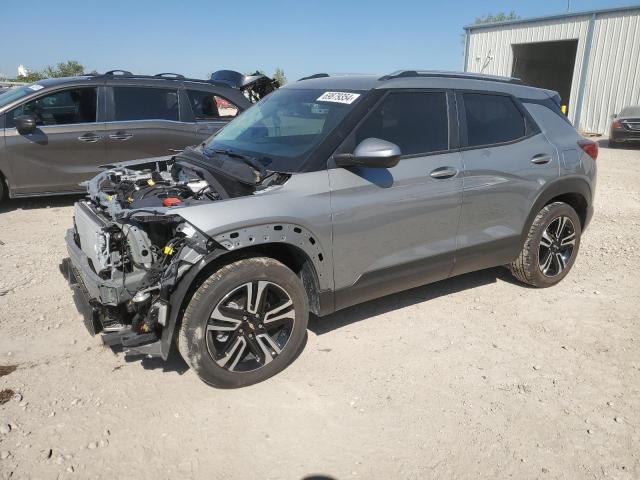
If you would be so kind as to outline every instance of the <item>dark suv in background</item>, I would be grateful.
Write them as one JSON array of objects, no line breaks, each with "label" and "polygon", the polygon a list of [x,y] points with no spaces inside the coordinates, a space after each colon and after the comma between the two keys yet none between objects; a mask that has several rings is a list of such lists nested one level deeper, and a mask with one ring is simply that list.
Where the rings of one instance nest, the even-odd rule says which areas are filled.
[{"label": "dark suv in background", "polygon": [[0,138],[0,176],[0,201],[7,193],[11,197],[72,193],[81,191],[80,183],[94,176],[99,170],[100,165],[129,160],[177,153],[187,146],[202,142],[261,97],[275,88],[274,81],[262,75],[247,77],[234,71],[218,71],[208,80],[189,79],[177,74],[160,74],[153,76],[134,75],[129,72],[114,70],[101,75],[48,79],[0,93]]}]

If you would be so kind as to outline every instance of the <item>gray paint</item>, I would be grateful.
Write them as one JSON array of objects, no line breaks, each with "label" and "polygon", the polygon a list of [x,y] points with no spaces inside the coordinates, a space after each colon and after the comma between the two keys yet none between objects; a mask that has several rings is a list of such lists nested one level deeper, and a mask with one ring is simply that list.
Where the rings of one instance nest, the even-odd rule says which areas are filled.
[{"label": "gray paint", "polygon": [[[529,136],[508,143],[474,148],[464,147],[428,155],[406,155],[392,168],[351,167],[337,168],[328,153],[326,168],[313,172],[295,173],[283,184],[251,195],[194,206],[169,209],[212,238],[222,247],[210,246],[209,254],[186,272],[171,295],[170,319],[160,341],[144,346],[144,353],[166,357],[182,304],[192,284],[207,267],[206,260],[217,261],[226,254],[256,245],[285,244],[300,248],[313,263],[320,293],[331,296],[319,310],[321,314],[378,296],[472,270],[501,265],[513,260],[521,248],[533,218],[547,202],[564,193],[581,194],[587,203],[586,222],[590,216],[596,177],[596,163],[578,148],[579,135],[563,117],[541,104],[524,102],[524,106],[541,130],[529,129]],[[480,80],[420,77],[379,80],[375,77],[340,77],[297,82],[288,88],[307,88],[359,90],[367,88],[410,89],[419,88],[466,89],[505,93],[532,100],[548,100],[550,92],[524,86]],[[94,292],[101,281],[91,274],[72,238],[67,237],[72,263],[83,271],[83,280],[94,284],[90,289]],[[449,178],[433,178],[432,173],[444,167],[455,173]]]}]

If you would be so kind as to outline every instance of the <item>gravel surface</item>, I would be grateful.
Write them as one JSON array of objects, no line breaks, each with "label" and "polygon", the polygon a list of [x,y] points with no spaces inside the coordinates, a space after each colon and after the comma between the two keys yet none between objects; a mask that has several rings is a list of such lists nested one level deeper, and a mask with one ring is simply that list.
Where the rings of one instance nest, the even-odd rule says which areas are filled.
[{"label": "gravel surface", "polygon": [[584,235],[578,260],[571,274],[558,286],[540,291],[515,283],[503,268],[470,274],[364,304],[311,323],[306,348],[290,368],[264,383],[239,390],[217,390],[204,385],[177,356],[166,363],[155,360],[127,360],[87,334],[57,266],[65,254],[63,235],[72,222],[71,198],[12,201],[0,210],[0,393],[0,478],[137,478],[300,479],[317,473],[333,478],[640,478],[640,331],[638,310],[640,270],[640,150],[601,150],[595,219]]}]

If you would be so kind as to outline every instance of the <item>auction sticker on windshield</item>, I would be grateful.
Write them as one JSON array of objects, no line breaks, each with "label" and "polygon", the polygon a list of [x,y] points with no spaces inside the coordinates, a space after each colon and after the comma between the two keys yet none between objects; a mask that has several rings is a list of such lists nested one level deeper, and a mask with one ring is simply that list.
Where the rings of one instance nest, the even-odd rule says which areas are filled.
[{"label": "auction sticker on windshield", "polygon": [[316,101],[332,102],[337,103],[348,104],[352,104],[360,95],[360,94],[348,92],[324,92]]}]

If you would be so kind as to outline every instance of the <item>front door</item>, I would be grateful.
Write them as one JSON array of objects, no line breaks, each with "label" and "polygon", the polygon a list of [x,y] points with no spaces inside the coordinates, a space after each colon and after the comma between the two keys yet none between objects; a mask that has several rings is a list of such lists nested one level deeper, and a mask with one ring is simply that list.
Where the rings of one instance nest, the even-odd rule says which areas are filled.
[{"label": "front door", "polygon": [[400,162],[393,168],[333,168],[329,170],[333,224],[334,277],[336,292],[336,309],[366,300],[447,277],[452,270],[462,197],[462,165],[460,152],[454,149],[456,139],[449,137],[449,118],[456,118],[452,96],[442,91],[412,91],[388,93],[339,150],[347,152],[365,138],[379,138],[398,144],[403,154]]},{"label": "front door", "polygon": [[[6,156],[11,174],[11,189],[13,194],[54,193],[58,192],[81,191],[79,184],[95,175],[106,159],[104,131],[104,122],[97,122],[98,87],[75,87],[60,90],[44,95],[19,106],[6,114],[5,121],[5,140]],[[30,115],[36,118],[37,130],[30,134],[20,134],[15,127],[15,118],[22,115]]]},{"label": "front door", "polygon": [[174,88],[163,88],[132,86],[114,86],[108,90],[110,109],[106,125],[107,145],[107,157],[109,163],[160,156],[171,155],[195,143],[191,125],[181,121],[178,91]]}]

